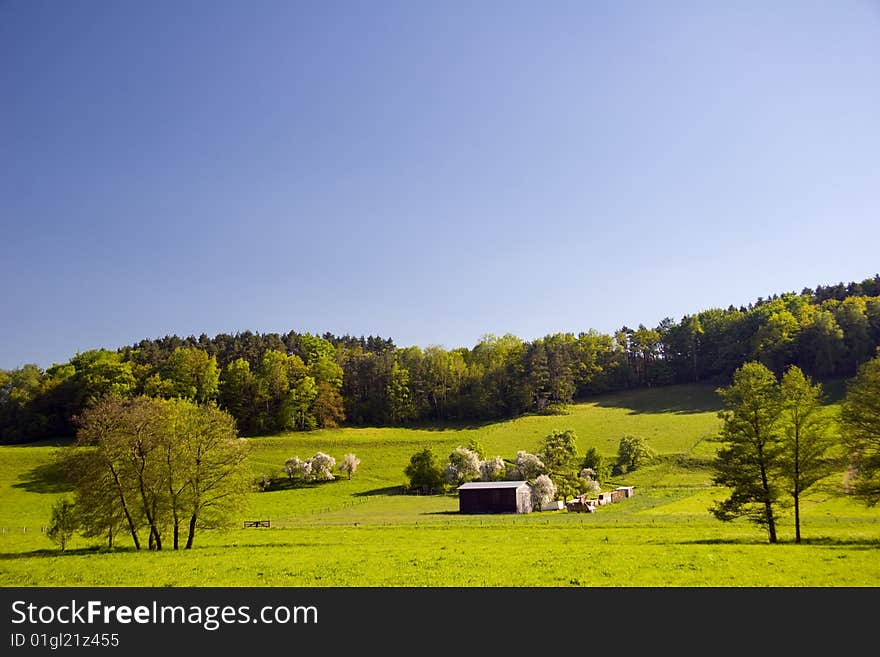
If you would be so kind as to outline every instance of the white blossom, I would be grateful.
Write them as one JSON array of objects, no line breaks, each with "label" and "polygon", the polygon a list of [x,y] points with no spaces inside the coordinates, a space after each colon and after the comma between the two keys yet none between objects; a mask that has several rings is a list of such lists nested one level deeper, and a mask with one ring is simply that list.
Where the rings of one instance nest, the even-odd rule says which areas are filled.
[{"label": "white blossom", "polygon": [[453,484],[460,484],[478,479],[481,477],[480,461],[479,457],[474,451],[462,446],[458,446],[450,455],[448,463],[444,471],[445,477],[448,483]]},{"label": "white blossom", "polygon": [[343,460],[339,467],[340,470],[347,473],[349,479],[351,479],[352,475],[356,472],[357,468],[361,461],[352,453],[348,453],[343,456]]},{"label": "white blossom", "polygon": [[335,479],[332,471],[336,464],[335,458],[322,452],[318,452],[309,459],[310,471],[310,476],[313,481],[327,481]]},{"label": "white blossom", "polygon": [[479,466],[480,472],[480,479],[483,481],[497,481],[503,479],[506,472],[506,465],[500,456],[497,456],[493,459],[485,460],[480,462]]},{"label": "white blossom", "polygon": [[308,463],[302,460],[297,456],[295,456],[286,460],[283,470],[291,480],[302,480],[307,479],[307,470]]},{"label": "white blossom", "polygon": [[533,454],[521,450],[517,452],[515,463],[517,471],[519,477],[526,480],[530,480],[545,472],[545,466],[539,457]]},{"label": "white blossom", "polygon": [[556,487],[548,475],[542,474],[536,478],[532,488],[532,494],[533,504],[538,507],[542,506],[556,499],[557,491]]}]

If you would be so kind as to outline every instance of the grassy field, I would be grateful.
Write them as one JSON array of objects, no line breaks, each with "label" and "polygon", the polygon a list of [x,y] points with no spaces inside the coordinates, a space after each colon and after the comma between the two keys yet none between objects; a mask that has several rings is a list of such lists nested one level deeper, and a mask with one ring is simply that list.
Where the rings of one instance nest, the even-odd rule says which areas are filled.
[{"label": "grassy field", "polygon": [[[50,464],[57,444],[0,447],[0,585],[5,586],[836,586],[877,586],[880,582],[880,509],[869,509],[839,494],[841,474],[833,475],[802,504],[804,544],[794,545],[792,521],[787,516],[780,530],[781,545],[768,545],[761,529],[744,522],[720,523],[706,509],[725,492],[713,487],[707,463],[716,448],[718,398],[708,386],[677,386],[608,396],[572,406],[568,415],[524,417],[511,421],[457,429],[338,429],[251,439],[253,472],[280,476],[285,459],[325,451],[340,460],[345,452],[355,452],[363,461],[354,479],[252,494],[249,507],[231,530],[200,533],[194,551],[135,552],[124,544],[109,552],[79,537],[64,555],[41,533],[54,500],[64,493]],[[541,438],[555,428],[576,430],[581,452],[594,445],[603,454],[613,456],[620,436],[628,432],[646,437],[660,456],[654,464],[611,483],[636,485],[636,496],[588,515],[557,512],[494,516],[458,515],[456,496],[403,495],[404,468],[413,452],[428,445],[440,456],[476,437],[490,454],[512,459],[518,449],[535,450]],[[272,519],[271,528],[241,528],[243,519]]]}]

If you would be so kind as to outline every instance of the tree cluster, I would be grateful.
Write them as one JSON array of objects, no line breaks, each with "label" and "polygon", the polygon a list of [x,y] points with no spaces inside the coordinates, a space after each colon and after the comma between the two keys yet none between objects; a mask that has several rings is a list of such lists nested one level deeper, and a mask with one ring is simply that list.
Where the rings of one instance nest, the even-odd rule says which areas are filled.
[{"label": "tree cluster", "polygon": [[170,540],[173,548],[178,550],[185,537],[185,549],[192,548],[197,530],[223,526],[244,502],[251,483],[246,461],[249,451],[247,442],[237,437],[234,419],[227,413],[217,408],[180,399],[164,400],[141,396],[130,399],[108,396],[88,408],[77,420],[79,428],[76,443],[60,450],[60,465],[74,487],[73,509],[62,509],[85,537],[105,537],[110,548],[120,533],[129,536],[136,550],[145,545],[160,551]]},{"label": "tree cluster", "polygon": [[[354,453],[346,453],[338,465],[336,458],[322,451],[319,451],[307,459],[302,459],[298,456],[293,456],[285,461],[282,471],[287,477],[288,481],[295,484],[305,484],[325,482],[335,480],[334,469],[346,474],[347,479],[351,480],[357,471],[361,461]],[[263,491],[271,489],[276,480],[271,474],[261,474],[256,481],[256,489]]]},{"label": "tree cluster", "polygon": [[852,376],[880,344],[880,274],[869,280],[761,298],[747,307],[712,308],[674,321],[668,317],[653,328],[624,326],[610,335],[595,331],[553,334],[528,342],[511,335],[485,337],[472,348],[396,347],[391,339],[291,333],[244,333],[182,338],[174,336],[140,342],[115,351],[91,350],[44,370],[33,364],[0,373],[0,442],[13,442],[72,434],[72,418],[105,394],[214,401],[234,416],[243,435],[336,426],[340,424],[390,426],[442,421],[493,420],[528,413],[547,413],[578,398],[620,389],[699,381],[727,382],[737,368],[750,361],[759,361],[779,376],[793,364],[815,379]]},{"label": "tree cluster", "polygon": [[[523,480],[532,482],[537,500],[545,498],[552,489],[552,495],[545,503],[560,497],[564,500],[586,493],[598,493],[601,489],[601,483],[611,477],[611,467],[592,446],[581,459],[575,432],[570,430],[554,430],[542,439],[537,454],[519,450],[512,461],[507,461],[500,456],[487,458],[478,442],[472,440],[467,446],[458,446],[449,455],[445,464],[441,463],[431,449],[427,447],[414,454],[405,470],[410,489],[424,494],[439,493],[471,481]],[[617,463],[626,462],[626,467],[619,473],[631,471],[649,461],[653,451],[643,438],[628,435],[621,438]]]},{"label": "tree cluster", "polygon": [[780,511],[789,504],[794,505],[796,543],[801,541],[800,502],[804,494],[831,471],[834,461],[829,451],[834,441],[828,418],[822,411],[822,386],[815,383],[796,366],[791,366],[780,380],[761,362],[749,362],[735,372],[731,385],[718,391],[727,407],[718,416],[724,421],[721,433],[722,446],[714,461],[714,483],[730,488],[729,497],[716,503],[710,510],[722,521],[742,517],[766,528],[770,543],[776,543]]}]

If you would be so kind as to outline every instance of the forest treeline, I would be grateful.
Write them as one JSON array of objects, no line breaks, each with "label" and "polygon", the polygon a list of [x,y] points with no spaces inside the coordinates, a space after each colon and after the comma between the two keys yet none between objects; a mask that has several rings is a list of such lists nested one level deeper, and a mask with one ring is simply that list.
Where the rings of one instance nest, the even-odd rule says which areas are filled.
[{"label": "forest treeline", "polygon": [[859,365],[872,357],[880,343],[880,274],[859,283],[839,284],[761,298],[745,307],[714,308],[683,317],[677,322],[668,317],[652,328],[623,326],[612,334],[599,332],[559,333],[526,342],[512,335],[486,336],[472,348],[398,347],[390,338],[255,332],[149,339],[115,350],[90,350],[46,369],[30,364],[14,370],[0,370],[0,442],[19,442],[75,434],[75,419],[90,405],[109,394],[127,398],[142,395],[215,403],[235,417],[239,432],[246,435],[349,425],[402,425],[431,422],[496,420],[531,412],[551,412],[560,405],[603,392],[687,382],[726,383],[737,368],[755,359],[779,375],[791,364],[818,380],[854,376]]}]

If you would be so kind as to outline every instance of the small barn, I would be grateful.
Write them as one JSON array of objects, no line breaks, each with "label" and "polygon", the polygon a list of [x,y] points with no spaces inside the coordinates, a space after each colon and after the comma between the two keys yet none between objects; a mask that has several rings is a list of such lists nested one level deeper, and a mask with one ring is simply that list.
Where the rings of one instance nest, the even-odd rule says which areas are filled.
[{"label": "small barn", "polygon": [[628,498],[633,496],[634,492],[634,486],[619,486],[614,490],[622,491],[623,497]]},{"label": "small barn", "polygon": [[526,481],[501,481],[497,482],[469,482],[458,487],[460,513],[472,514],[485,513],[528,513],[533,511],[531,484]]}]

